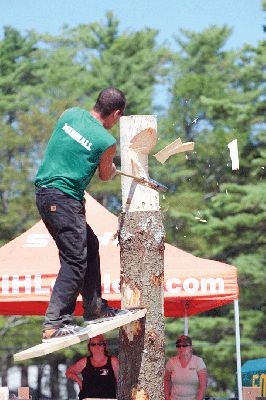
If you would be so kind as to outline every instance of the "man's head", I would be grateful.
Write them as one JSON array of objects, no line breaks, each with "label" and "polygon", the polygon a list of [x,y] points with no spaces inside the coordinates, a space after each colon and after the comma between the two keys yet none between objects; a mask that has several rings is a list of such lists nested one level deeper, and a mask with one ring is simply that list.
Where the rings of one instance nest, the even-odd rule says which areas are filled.
[{"label": "man's head", "polygon": [[99,117],[98,119],[100,119],[106,129],[111,129],[118,121],[123,113],[125,109],[126,103],[126,99],[124,93],[118,89],[113,87],[108,87],[110,88],[103,89],[99,94],[94,107],[93,110]]}]

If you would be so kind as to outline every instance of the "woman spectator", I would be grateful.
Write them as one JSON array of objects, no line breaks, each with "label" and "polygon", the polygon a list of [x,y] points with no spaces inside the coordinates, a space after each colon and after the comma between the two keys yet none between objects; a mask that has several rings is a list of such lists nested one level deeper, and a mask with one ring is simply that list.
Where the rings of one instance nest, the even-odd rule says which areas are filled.
[{"label": "woman spectator", "polygon": [[203,400],[207,386],[208,376],[206,366],[202,359],[192,354],[192,341],[190,337],[186,336],[181,336],[176,340],[177,355],[170,358],[166,364],[165,373],[165,400]]},{"label": "woman spectator", "polygon": [[74,380],[78,383],[80,389],[79,400],[84,400],[87,398],[107,398],[109,399],[116,398],[116,391],[119,367],[118,360],[117,358],[108,354],[107,347],[107,343],[103,335],[98,335],[88,341],[88,346],[89,356],[81,358],[81,359],[67,369],[66,374],[67,378]]}]

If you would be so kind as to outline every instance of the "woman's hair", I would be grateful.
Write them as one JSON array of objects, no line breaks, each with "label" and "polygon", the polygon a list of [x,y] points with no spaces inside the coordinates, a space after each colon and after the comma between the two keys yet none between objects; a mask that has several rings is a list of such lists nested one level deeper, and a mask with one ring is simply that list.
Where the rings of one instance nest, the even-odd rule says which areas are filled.
[{"label": "woman's hair", "polygon": [[176,346],[182,343],[186,343],[187,344],[192,345],[192,339],[188,336],[182,335],[178,337],[176,342]]},{"label": "woman's hair", "polygon": [[[104,336],[104,335],[100,334],[102,335],[95,336],[102,342],[104,342],[104,355],[108,357],[109,355],[107,344],[107,342]],[[90,350],[90,345],[91,339],[89,339],[88,344],[88,351],[90,356],[92,356],[92,354]]]}]

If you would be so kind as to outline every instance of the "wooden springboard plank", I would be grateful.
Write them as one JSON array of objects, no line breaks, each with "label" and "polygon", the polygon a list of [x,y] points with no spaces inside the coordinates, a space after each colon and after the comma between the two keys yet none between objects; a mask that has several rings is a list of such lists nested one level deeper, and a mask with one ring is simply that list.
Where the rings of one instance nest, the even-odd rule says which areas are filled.
[{"label": "wooden springboard plank", "polygon": [[126,315],[119,317],[117,317],[112,320],[106,321],[99,323],[92,324],[82,330],[78,335],[71,337],[48,343],[42,343],[28,349],[22,351],[18,353],[14,354],[14,361],[16,362],[43,356],[79,343],[88,339],[107,332],[132,322],[145,316],[147,309],[136,309],[138,310],[131,311]]}]

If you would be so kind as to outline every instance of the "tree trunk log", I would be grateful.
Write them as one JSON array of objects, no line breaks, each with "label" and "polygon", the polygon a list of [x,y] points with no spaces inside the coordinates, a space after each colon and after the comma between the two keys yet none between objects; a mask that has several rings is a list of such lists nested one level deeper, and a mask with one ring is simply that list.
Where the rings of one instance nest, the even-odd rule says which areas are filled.
[{"label": "tree trunk log", "polygon": [[[119,237],[121,256],[121,295],[123,308],[143,307],[148,310],[145,318],[123,326],[120,330],[120,343],[119,354],[120,368],[117,399],[122,400],[164,400],[163,386],[164,370],[164,312],[163,305],[164,259],[164,230],[161,213],[159,209],[159,194],[154,190],[134,183],[131,178],[123,177],[122,182],[122,212],[119,219]],[[155,135],[151,139],[149,135],[156,132],[157,125],[155,116],[149,115],[133,115],[135,116],[122,117],[120,121],[121,169],[127,173],[148,176],[148,155],[146,149],[139,147],[136,151],[130,144],[140,136],[146,144],[153,144]]]},{"label": "tree trunk log", "polygon": [[120,369],[120,374],[118,386],[118,400],[125,400],[160,400],[164,399],[163,387],[164,365],[164,323],[163,300],[163,282],[164,274],[163,270],[164,238],[164,231],[161,213],[157,211],[125,213],[120,215],[120,230],[119,237],[121,249],[121,290],[123,306],[127,308],[134,306],[139,306],[147,308],[146,321],[138,321],[120,328],[120,347],[119,351]]}]

